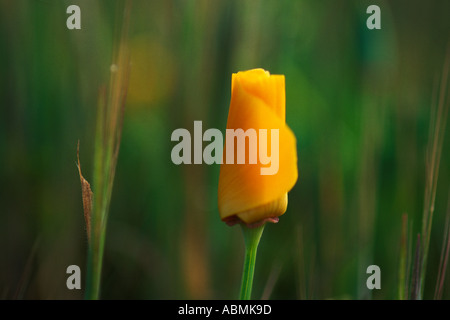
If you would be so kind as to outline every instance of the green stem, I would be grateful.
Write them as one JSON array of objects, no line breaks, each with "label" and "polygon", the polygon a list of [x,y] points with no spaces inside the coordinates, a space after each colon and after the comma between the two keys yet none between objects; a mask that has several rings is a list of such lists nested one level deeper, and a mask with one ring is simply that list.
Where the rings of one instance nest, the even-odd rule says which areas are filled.
[{"label": "green stem", "polygon": [[102,265],[104,249],[105,236],[106,232],[102,232],[100,237],[96,242],[89,246],[88,257],[88,270],[86,282],[86,287],[85,298],[89,300],[98,300],[100,295],[100,285],[101,281]]},{"label": "green stem", "polygon": [[258,227],[254,228],[249,228],[243,224],[241,224],[245,242],[245,258],[244,262],[242,278],[240,296],[240,300],[251,300],[251,295],[254,273],[256,258],[257,250],[260,239],[264,229],[264,224]]}]

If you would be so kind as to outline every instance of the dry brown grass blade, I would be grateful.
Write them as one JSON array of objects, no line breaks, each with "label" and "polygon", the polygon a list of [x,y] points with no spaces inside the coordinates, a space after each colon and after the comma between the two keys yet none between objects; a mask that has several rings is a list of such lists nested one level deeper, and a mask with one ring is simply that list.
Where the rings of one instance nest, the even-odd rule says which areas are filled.
[{"label": "dry brown grass blade", "polygon": [[86,226],[86,231],[88,240],[90,243],[91,225],[91,215],[93,203],[93,193],[91,190],[89,182],[83,177],[81,170],[81,166],[79,156],[79,142],[78,140],[77,149],[77,161],[78,161],[77,165],[79,173],[81,183],[82,191],[82,199],[83,205],[84,215]]}]

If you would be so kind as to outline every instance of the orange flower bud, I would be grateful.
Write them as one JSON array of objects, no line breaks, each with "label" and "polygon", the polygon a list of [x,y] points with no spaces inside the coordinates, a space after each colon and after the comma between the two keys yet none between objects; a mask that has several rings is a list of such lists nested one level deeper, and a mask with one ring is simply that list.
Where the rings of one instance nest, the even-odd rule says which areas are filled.
[{"label": "orange flower bud", "polygon": [[[242,222],[248,225],[256,225],[269,221],[275,222],[287,210],[287,193],[295,185],[298,176],[297,165],[296,139],[294,134],[285,122],[285,80],[284,75],[272,75],[262,69],[254,69],[249,71],[239,72],[232,75],[232,95],[229,110],[224,150],[224,160],[221,164],[218,191],[218,202],[221,219],[230,224]],[[245,144],[234,143],[238,138],[228,133],[240,129],[248,133],[256,133],[257,143],[254,135],[245,135]],[[234,147],[230,154],[239,160],[239,153],[245,151],[245,164],[236,160],[230,164],[227,152],[227,147]],[[258,156],[255,164],[255,152]]]}]

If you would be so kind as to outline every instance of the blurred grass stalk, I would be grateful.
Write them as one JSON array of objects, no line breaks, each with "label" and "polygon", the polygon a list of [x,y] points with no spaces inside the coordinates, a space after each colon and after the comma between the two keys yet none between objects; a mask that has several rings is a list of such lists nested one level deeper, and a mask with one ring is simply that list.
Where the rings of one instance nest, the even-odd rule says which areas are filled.
[{"label": "blurred grass stalk", "polygon": [[[409,299],[423,299],[425,283],[426,270],[432,223],[435,205],[436,192],[439,173],[440,160],[442,151],[449,106],[449,102],[446,98],[448,91],[448,77],[450,70],[450,42],[447,49],[446,57],[442,72],[442,76],[439,87],[438,78],[436,78],[432,95],[430,123],[429,129],[426,160],[426,181],[421,233],[418,233],[414,253],[412,253],[412,226],[408,224],[408,218],[407,214],[403,214],[402,231],[400,249],[399,274],[399,281],[398,292],[400,300]],[[450,241],[449,237],[450,229],[450,207],[447,212],[439,267],[434,297],[436,299],[441,299],[442,295],[445,273],[450,251]]]},{"label": "blurred grass stalk", "polygon": [[122,132],[124,112],[129,79],[130,63],[128,44],[128,32],[131,1],[127,1],[125,5],[120,37],[119,46],[115,48],[108,92],[104,87],[100,90],[97,113],[94,165],[93,188],[94,192],[91,222],[91,232],[89,238],[87,274],[85,299],[98,299],[100,292],[100,283],[108,214],[109,210]]},{"label": "blurred grass stalk", "polygon": [[412,230],[412,227],[408,225],[408,216],[405,212],[402,217],[402,229],[400,247],[400,252],[399,275],[399,281],[398,292],[400,300],[405,300],[409,299],[409,289],[410,273],[409,271],[411,267],[411,242],[412,236],[407,232]]},{"label": "blurred grass stalk", "polygon": [[445,277],[445,273],[447,268],[448,260],[450,252],[450,192],[449,190],[447,210],[445,224],[442,249],[441,250],[441,254],[439,266],[438,276],[436,282],[435,292],[434,299],[437,300],[442,300],[443,289]]},{"label": "blurred grass stalk", "polygon": [[437,103],[432,102],[432,113],[430,119],[429,139],[427,147],[426,170],[426,182],[422,226],[422,240],[420,252],[421,263],[419,267],[419,275],[420,281],[418,287],[419,292],[415,296],[419,299],[423,298],[426,271],[429,246],[435,203],[437,184],[439,173],[440,162],[444,139],[449,105],[448,99],[446,99],[447,93],[448,79],[450,64],[450,42],[448,46],[440,84],[439,93],[433,95],[433,101],[439,96]]}]

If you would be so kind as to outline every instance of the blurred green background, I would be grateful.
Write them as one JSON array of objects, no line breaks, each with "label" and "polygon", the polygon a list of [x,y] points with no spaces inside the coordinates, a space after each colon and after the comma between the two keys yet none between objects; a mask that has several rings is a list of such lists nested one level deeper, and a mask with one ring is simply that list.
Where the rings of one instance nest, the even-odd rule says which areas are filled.
[{"label": "blurred green background", "polygon": [[[174,165],[170,159],[172,130],[182,127],[193,131],[193,120],[203,120],[203,128],[226,128],[232,72],[259,67],[286,76],[287,122],[297,136],[299,180],[289,195],[288,210],[277,225],[268,225],[260,243],[253,290],[253,298],[290,299],[396,299],[398,295],[398,272],[402,213],[408,213],[415,234],[420,231],[425,189],[425,160],[434,80],[441,75],[450,34],[450,1],[334,1],[247,1],[133,1],[130,24],[131,76],[121,146],[108,223],[101,297],[107,299],[234,299],[238,297],[244,249],[241,231],[220,221],[217,206],[218,165]],[[118,11],[116,1],[0,0],[0,299],[80,299],[84,291],[66,289],[66,266],[74,264],[81,266],[84,287],[87,242],[85,234],[80,182],[76,165],[76,145],[80,139],[80,158],[85,179],[92,181],[96,108],[100,85],[108,83]],[[447,130],[442,154],[428,264],[425,297],[432,299],[438,267],[450,184],[449,130]],[[366,8],[373,3],[381,7],[382,29],[371,31],[366,28]],[[80,5],[82,30],[66,29],[66,8],[71,4]],[[366,289],[366,268],[373,263],[381,267],[381,290]],[[446,277],[444,298],[450,299],[450,276]]]}]

